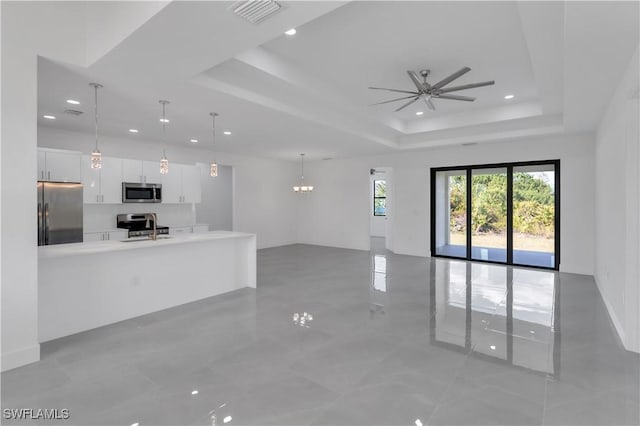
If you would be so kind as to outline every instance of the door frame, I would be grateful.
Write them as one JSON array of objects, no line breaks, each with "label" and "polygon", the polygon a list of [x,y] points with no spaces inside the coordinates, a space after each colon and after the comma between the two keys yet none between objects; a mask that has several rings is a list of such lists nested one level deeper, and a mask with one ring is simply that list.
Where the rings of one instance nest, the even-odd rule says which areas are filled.
[{"label": "door frame", "polygon": [[[430,168],[430,248],[432,257],[436,257],[487,263],[525,267],[549,270],[559,270],[560,262],[560,199],[560,178],[561,172],[559,159],[519,162],[498,163]],[[471,210],[472,202],[472,170],[490,169],[493,168],[507,168],[507,231],[506,262],[472,259],[471,253],[472,249],[471,242],[471,215],[467,214],[466,227],[467,231],[466,240],[466,254],[465,258],[446,255],[436,254],[435,240],[436,230],[436,173],[447,171],[466,171],[466,203],[467,213]],[[513,263],[513,167],[530,166],[537,165],[554,165],[554,266],[548,267]]]}]

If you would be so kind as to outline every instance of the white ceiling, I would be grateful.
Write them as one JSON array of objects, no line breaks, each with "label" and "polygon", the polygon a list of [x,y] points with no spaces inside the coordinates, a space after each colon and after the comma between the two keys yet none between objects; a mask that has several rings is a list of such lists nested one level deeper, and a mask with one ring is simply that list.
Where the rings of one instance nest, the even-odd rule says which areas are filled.
[{"label": "white ceiling", "polygon": [[[638,43],[638,3],[630,2],[548,2],[293,2],[285,3],[285,9],[259,25],[251,25],[228,11],[229,2],[174,2],[165,7],[85,69],[42,58],[39,62],[39,124],[85,132],[93,132],[93,101],[89,81],[97,81],[106,86],[100,92],[100,133],[162,142],[159,99],[169,99],[167,141],[177,146],[189,146],[192,138],[199,139],[199,146],[211,146],[210,111],[221,113],[217,123],[217,150],[243,154],[296,160],[298,153],[307,152],[310,159],[355,156],[470,142],[517,138],[530,135],[593,130]],[[400,103],[372,106],[368,104],[400,96],[366,89],[370,86],[414,90],[406,72],[430,68],[432,84],[466,65],[473,69],[451,85],[492,80],[497,84],[457,93],[478,98],[474,103],[434,99],[437,111],[431,112],[419,101],[399,113],[392,112]],[[60,113],[68,107],[86,112],[78,118]],[[296,26],[296,36],[285,36],[282,31]],[[80,107],[64,103],[69,97],[81,101]],[[57,115],[55,122],[41,118],[44,113]],[[136,136],[128,133],[129,127],[141,130]],[[504,100],[505,94],[515,94],[514,100]],[[223,130],[233,131],[231,136],[222,135]],[[588,64],[588,73],[579,71]],[[589,46],[599,55],[595,59]]]}]

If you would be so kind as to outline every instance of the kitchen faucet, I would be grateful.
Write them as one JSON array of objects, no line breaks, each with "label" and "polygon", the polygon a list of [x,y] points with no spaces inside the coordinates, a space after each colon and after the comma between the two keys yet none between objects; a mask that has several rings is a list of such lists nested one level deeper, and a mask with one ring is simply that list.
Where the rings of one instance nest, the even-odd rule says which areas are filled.
[{"label": "kitchen faucet", "polygon": [[156,225],[157,221],[157,214],[155,213],[145,213],[145,218],[147,221],[147,227],[149,227],[149,221],[152,220],[153,224],[153,233],[149,235],[149,239],[154,240],[158,239],[157,238],[157,229]]}]

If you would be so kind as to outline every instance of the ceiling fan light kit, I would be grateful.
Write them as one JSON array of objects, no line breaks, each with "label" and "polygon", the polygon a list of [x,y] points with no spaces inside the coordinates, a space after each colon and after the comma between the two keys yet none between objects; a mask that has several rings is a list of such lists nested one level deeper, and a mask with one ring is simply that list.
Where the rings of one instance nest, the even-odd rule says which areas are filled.
[{"label": "ceiling fan light kit", "polygon": [[421,81],[417,74],[413,71],[406,71],[416,88],[416,91],[412,91],[377,87],[369,87],[369,89],[376,90],[382,90],[409,95],[373,104],[371,105],[379,105],[409,99],[411,99],[396,109],[395,112],[399,112],[420,99],[422,99],[429,110],[433,111],[437,110],[431,99],[441,99],[473,102],[476,98],[448,93],[491,85],[495,84],[495,80],[444,88],[450,83],[457,79],[471,70],[468,66],[463,68],[436,83],[432,85],[427,82],[427,78],[431,71],[427,69],[420,71]]}]

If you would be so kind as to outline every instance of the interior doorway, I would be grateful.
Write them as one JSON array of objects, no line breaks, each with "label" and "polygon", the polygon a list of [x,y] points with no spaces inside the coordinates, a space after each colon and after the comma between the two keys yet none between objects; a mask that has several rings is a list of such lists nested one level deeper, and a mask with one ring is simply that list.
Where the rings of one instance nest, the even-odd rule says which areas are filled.
[{"label": "interior doorway", "polygon": [[375,240],[375,245],[390,250],[391,238],[391,223],[389,219],[392,211],[392,198],[391,193],[392,169],[389,167],[376,167],[369,170],[370,179],[369,186],[369,227],[371,240],[373,245]]},{"label": "interior doorway", "polygon": [[386,195],[387,191],[386,172],[383,168],[372,169],[370,171],[370,201],[371,205],[370,210],[370,237],[386,237],[386,226],[387,204],[387,199]]}]

